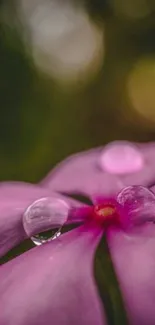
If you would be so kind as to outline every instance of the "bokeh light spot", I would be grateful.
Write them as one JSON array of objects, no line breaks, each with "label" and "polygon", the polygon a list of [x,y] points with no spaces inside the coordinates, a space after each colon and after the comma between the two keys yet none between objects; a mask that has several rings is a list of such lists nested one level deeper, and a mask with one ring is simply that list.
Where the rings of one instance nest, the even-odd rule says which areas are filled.
[{"label": "bokeh light spot", "polygon": [[133,108],[134,109],[144,118],[146,119],[146,124],[149,120],[149,122],[154,124],[155,122],[155,58],[145,58],[147,59],[142,59],[136,63],[135,67],[134,68],[131,72],[129,76],[127,84],[127,88],[129,99]]},{"label": "bokeh light spot", "polygon": [[65,2],[53,1],[41,1],[35,4],[36,3],[30,0],[19,0],[20,16],[24,26],[25,33],[27,36],[26,41],[30,46],[30,50],[36,67],[49,76],[66,83],[74,82],[85,79],[89,79],[90,76],[96,74],[96,73],[102,65],[104,49],[103,44],[103,25],[101,29],[97,24],[93,23],[85,9],[81,6],[76,6],[70,1]]}]

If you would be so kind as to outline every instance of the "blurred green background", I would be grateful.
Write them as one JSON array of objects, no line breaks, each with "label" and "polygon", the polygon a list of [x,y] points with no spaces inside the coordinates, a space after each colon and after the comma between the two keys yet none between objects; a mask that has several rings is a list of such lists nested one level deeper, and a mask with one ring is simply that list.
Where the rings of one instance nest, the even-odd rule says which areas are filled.
[{"label": "blurred green background", "polygon": [[110,141],[118,139],[127,139],[133,141],[146,141],[155,140],[155,0],[54,0],[6,0],[0,2],[0,149],[0,180],[19,180],[35,182],[39,180],[58,162],[70,154],[79,151],[104,144]]},{"label": "blurred green background", "polygon": [[[33,182],[39,181],[57,163],[72,153],[102,145],[114,140],[125,139],[132,141],[155,141],[155,0],[0,0],[0,180],[19,180]],[[106,306],[115,316],[122,315],[123,308],[120,304],[120,299],[109,256],[105,249],[104,253],[99,258],[100,263],[97,267],[98,284],[101,289],[104,280],[104,291],[111,300],[107,302]],[[27,240],[17,247],[13,249],[1,259],[0,264],[4,263],[34,246],[32,240]]]}]

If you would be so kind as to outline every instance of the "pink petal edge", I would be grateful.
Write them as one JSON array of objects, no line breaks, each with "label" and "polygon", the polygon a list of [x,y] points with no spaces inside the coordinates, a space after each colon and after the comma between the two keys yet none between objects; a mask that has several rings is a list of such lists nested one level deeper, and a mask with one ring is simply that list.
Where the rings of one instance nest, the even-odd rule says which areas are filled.
[{"label": "pink petal edge", "polygon": [[[136,143],[132,143],[125,141],[115,141],[107,146],[98,148],[75,154],[66,159],[57,166],[41,181],[40,185],[47,187],[55,191],[74,193],[80,193],[89,196],[93,201],[96,196],[105,195],[114,195],[124,187],[126,186],[135,185],[150,186],[150,183],[155,182],[155,143],[140,144]],[[113,148],[127,147],[131,146],[136,151],[137,149],[137,168],[133,171],[131,167],[129,172],[124,170],[124,173],[112,173],[103,166],[102,161],[103,157],[108,147],[113,146]],[[115,159],[114,163],[117,165],[117,170],[119,163],[122,167],[122,161]]]},{"label": "pink petal edge", "polygon": [[113,194],[122,189],[122,184],[116,175],[111,175],[107,173],[100,168],[100,156],[102,152],[102,148],[97,148],[84,152],[75,154],[66,159],[58,165],[42,180],[40,184],[51,189],[55,191],[61,192],[72,193],[78,193],[83,194],[93,199],[95,197],[98,195],[109,195]]}]

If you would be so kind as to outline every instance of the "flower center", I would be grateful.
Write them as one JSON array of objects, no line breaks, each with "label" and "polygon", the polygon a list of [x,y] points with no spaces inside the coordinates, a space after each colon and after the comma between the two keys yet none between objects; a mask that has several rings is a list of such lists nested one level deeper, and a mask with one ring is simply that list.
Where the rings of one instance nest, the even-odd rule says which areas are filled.
[{"label": "flower center", "polygon": [[102,205],[98,205],[94,206],[93,213],[93,217],[99,222],[103,223],[104,225],[108,225],[112,223],[116,223],[118,220],[118,215],[117,210],[115,206],[111,204],[100,204]]},{"label": "flower center", "polygon": [[109,206],[95,206],[94,211],[95,209],[95,212],[97,215],[105,218],[109,216],[112,216],[116,211],[115,207]]}]

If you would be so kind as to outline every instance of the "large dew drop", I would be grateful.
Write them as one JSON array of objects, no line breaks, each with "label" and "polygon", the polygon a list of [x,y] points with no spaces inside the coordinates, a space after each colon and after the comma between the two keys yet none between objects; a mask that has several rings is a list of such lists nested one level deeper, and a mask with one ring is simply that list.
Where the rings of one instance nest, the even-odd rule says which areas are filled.
[{"label": "large dew drop", "polygon": [[126,224],[131,227],[132,226],[143,224],[147,222],[154,222],[155,220],[155,197],[154,193],[147,188],[142,186],[136,185],[138,186],[130,186],[126,187],[119,193],[117,197],[117,201],[123,208],[125,212],[126,217],[121,220],[122,224],[126,225]]},{"label": "large dew drop", "polygon": [[45,197],[47,198],[42,198],[35,201],[27,208],[23,216],[23,225],[24,229],[27,234],[31,238],[35,245],[40,245],[50,240],[56,239],[61,233],[62,226],[66,223],[68,216],[70,208],[66,202],[60,199],[51,197]]},{"label": "large dew drop", "polygon": [[101,155],[100,160],[100,164],[102,169],[107,172],[111,174],[122,175],[122,174],[138,172],[139,171],[143,168],[143,158],[139,149],[139,148],[132,144],[125,141],[121,142],[117,141],[115,142],[110,144],[105,147]]}]

